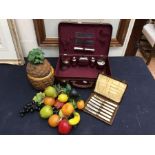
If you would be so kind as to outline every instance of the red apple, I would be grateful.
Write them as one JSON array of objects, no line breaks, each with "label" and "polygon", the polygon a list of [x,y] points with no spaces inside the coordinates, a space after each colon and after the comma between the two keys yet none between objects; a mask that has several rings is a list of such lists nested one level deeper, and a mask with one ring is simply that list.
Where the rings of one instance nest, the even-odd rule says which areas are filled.
[{"label": "red apple", "polygon": [[56,100],[54,105],[57,109],[61,109],[64,104],[65,103],[59,102],[61,101]]},{"label": "red apple", "polygon": [[71,131],[72,127],[68,122],[66,119],[64,119],[60,121],[58,125],[58,132],[61,134],[69,134]]}]

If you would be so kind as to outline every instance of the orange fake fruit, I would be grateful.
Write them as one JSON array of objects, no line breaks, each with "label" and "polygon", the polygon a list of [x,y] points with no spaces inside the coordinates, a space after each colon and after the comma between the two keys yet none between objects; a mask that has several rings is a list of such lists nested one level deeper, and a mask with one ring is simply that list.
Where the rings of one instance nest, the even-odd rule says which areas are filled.
[{"label": "orange fake fruit", "polygon": [[74,112],[74,108],[72,104],[68,102],[69,103],[64,104],[61,110],[62,110],[63,115],[68,116],[69,116]]},{"label": "orange fake fruit", "polygon": [[48,122],[49,126],[54,127],[58,126],[60,119],[59,115],[55,114],[51,116],[50,116],[48,120]]},{"label": "orange fake fruit", "polygon": [[85,104],[84,100],[79,100],[77,103],[77,108],[81,110],[84,109],[85,105]]},{"label": "orange fake fruit", "polygon": [[47,105],[53,106],[55,103],[55,99],[51,97],[45,97],[44,100],[44,104]]}]

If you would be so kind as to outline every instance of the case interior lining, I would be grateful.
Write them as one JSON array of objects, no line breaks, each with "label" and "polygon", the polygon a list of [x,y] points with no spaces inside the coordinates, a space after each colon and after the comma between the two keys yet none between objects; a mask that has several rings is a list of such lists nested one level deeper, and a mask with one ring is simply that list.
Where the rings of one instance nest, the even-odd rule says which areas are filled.
[{"label": "case interior lining", "polygon": [[120,102],[125,91],[127,86],[127,84],[121,82],[106,76],[101,74],[99,74],[96,84],[94,92],[95,92],[112,100],[118,103]]}]

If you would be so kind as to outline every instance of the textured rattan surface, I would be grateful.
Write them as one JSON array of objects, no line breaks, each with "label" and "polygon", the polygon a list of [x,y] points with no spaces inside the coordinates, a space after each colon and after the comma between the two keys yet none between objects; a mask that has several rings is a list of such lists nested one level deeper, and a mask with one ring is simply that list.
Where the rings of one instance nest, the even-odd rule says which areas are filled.
[{"label": "textured rattan surface", "polygon": [[43,90],[48,86],[52,85],[54,81],[54,69],[52,68],[49,74],[46,76],[42,78],[40,78],[32,77],[31,75],[27,74],[27,76],[30,82],[35,89],[39,90]]},{"label": "textured rattan surface", "polygon": [[51,66],[47,59],[45,59],[43,63],[44,64],[39,64],[35,65],[37,64],[28,63],[26,68],[27,74],[28,74],[33,77],[40,78],[44,77],[48,75],[49,75],[51,68]]}]

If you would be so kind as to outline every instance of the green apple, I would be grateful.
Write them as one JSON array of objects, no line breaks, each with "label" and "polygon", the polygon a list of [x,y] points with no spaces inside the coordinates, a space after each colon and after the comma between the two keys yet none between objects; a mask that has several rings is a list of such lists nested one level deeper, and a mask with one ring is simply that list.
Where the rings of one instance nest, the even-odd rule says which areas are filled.
[{"label": "green apple", "polygon": [[57,96],[57,92],[55,88],[51,86],[48,86],[45,90],[44,92],[46,96],[56,98]]},{"label": "green apple", "polygon": [[43,107],[40,111],[40,117],[45,119],[50,117],[53,113],[53,110],[51,106],[47,105]]}]

